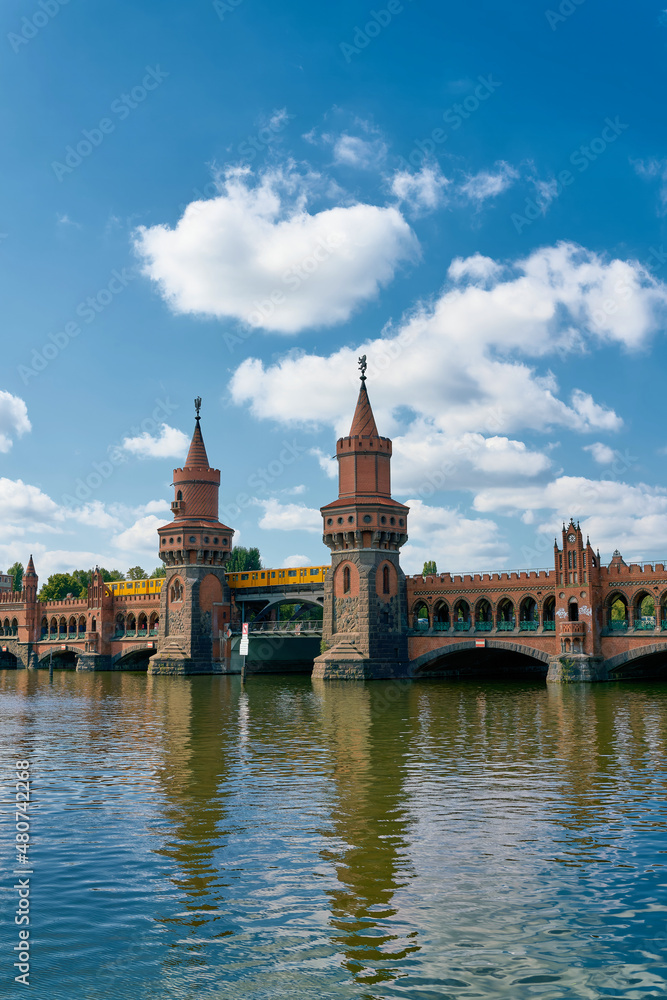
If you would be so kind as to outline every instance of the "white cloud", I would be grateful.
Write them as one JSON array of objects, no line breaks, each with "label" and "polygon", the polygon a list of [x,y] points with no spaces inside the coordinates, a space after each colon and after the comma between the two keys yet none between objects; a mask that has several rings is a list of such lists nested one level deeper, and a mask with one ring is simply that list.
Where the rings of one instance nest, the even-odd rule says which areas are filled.
[{"label": "white cloud", "polygon": [[[523,523],[535,523],[540,512],[545,519],[535,527],[538,534],[550,539],[559,532],[563,521],[571,516],[580,521],[584,536],[589,535],[594,545],[609,553],[618,546],[628,559],[667,559],[667,489],[653,487],[643,484],[631,485],[613,480],[595,480],[582,477],[562,476],[542,486],[491,488],[478,492],[473,507],[482,514],[522,515]],[[537,551],[545,551],[547,547],[538,545]],[[526,518],[526,512],[534,515]]]},{"label": "white cloud", "polygon": [[495,198],[509,188],[520,175],[516,169],[504,161],[497,161],[496,165],[496,172],[483,170],[469,177],[460,187],[460,192],[470,200],[479,204],[491,198]]},{"label": "white cloud", "polygon": [[184,458],[187,453],[190,442],[190,438],[182,431],[163,423],[160,428],[159,434],[155,436],[145,432],[137,436],[124,438],[120,449],[143,458],[172,458],[177,459]]},{"label": "white cloud", "polygon": [[279,530],[283,531],[300,530],[322,534],[322,519],[319,510],[308,508],[304,505],[292,503],[283,504],[275,498],[266,500],[259,500],[255,501],[257,505],[263,508],[264,512],[259,521],[259,527],[265,530]]},{"label": "white cloud", "polygon": [[387,145],[380,139],[369,140],[343,132],[339,137],[334,140],[334,161],[338,164],[364,169],[373,169],[386,159]]},{"label": "white cloud", "polygon": [[281,568],[292,568],[305,567],[313,565],[312,561],[308,556],[296,554],[287,557],[283,562]]},{"label": "white cloud", "polygon": [[338,463],[336,459],[318,448],[313,448],[308,452],[317,459],[321,469],[328,478],[335,479],[338,474]]},{"label": "white cloud", "polygon": [[358,306],[376,296],[380,288],[392,280],[399,263],[418,256],[419,243],[398,209],[359,203],[308,213],[309,180],[290,172],[274,170],[261,174],[253,187],[250,170],[234,170],[224,175],[219,197],[189,204],[175,229],[164,225],[140,228],[135,235],[135,249],[144,264],[144,273],[156,282],[173,311],[236,319],[247,325],[285,333],[295,333],[310,327],[325,327],[346,321]]},{"label": "white cloud", "polygon": [[667,214],[667,159],[656,159],[654,158],[647,161],[641,160],[635,161],[631,161],[636,173],[645,180],[659,180],[659,204],[658,215],[663,216]]},{"label": "white cloud", "polygon": [[152,554],[158,559],[158,541],[157,528],[164,524],[164,518],[160,518],[154,515],[147,515],[138,519],[130,527],[112,537],[112,544],[120,552],[140,557]]},{"label": "white cloud", "polygon": [[402,550],[401,562],[405,572],[409,574],[421,573],[425,560],[435,560],[439,570],[459,572],[504,568],[507,564],[509,547],[499,531],[497,524],[493,520],[467,518],[455,509],[428,506],[418,499],[409,499],[410,512],[408,522],[409,541]]},{"label": "white cloud", "polygon": [[610,447],[600,442],[596,442],[588,446],[584,446],[583,450],[589,452],[592,456],[595,462],[602,465],[611,465],[614,461],[617,453]]},{"label": "white cloud", "polygon": [[424,165],[416,174],[404,169],[395,173],[391,181],[391,192],[401,201],[405,201],[414,211],[427,210],[433,210],[440,206],[445,200],[445,188],[451,183],[442,173],[438,165]]},{"label": "white cloud", "polygon": [[[238,403],[249,403],[255,416],[292,424],[332,426],[337,435],[347,434],[356,396],[352,376],[359,353],[367,354],[373,405],[382,432],[394,437],[394,479],[405,491],[419,490],[429,469],[456,464],[460,483],[477,489],[483,476],[490,483],[505,475],[544,476],[549,457],[515,439],[519,431],[545,432],[558,427],[580,432],[618,431],[623,421],[612,409],[577,387],[562,398],[556,376],[548,369],[540,371],[532,362],[556,353],[562,358],[612,343],[628,350],[643,348],[665,322],[667,288],[632,261],[608,260],[572,243],[540,249],[513,264],[500,264],[479,255],[452,263],[447,287],[431,305],[420,305],[395,328],[389,327],[377,339],[340,349],[327,356],[312,354],[288,355],[269,366],[251,357],[239,366],[231,381],[232,398]],[[327,475],[335,474],[335,464],[318,449],[314,453]],[[407,416],[399,407],[411,407]]]},{"label": "white cloud", "polygon": [[20,437],[32,429],[28,417],[26,404],[22,399],[6,391],[0,391],[0,453],[6,453],[10,451],[15,437]]}]

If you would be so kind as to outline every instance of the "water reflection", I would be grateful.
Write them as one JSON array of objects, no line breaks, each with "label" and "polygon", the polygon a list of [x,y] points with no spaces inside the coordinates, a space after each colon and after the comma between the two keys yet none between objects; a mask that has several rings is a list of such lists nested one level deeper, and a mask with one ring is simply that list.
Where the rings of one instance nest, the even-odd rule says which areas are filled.
[{"label": "water reflection", "polygon": [[402,960],[419,949],[415,939],[419,932],[401,920],[394,902],[395,894],[410,881],[411,868],[407,842],[409,815],[404,788],[407,755],[414,731],[409,699],[403,685],[355,685],[319,682],[315,688],[321,700],[323,729],[328,747],[335,790],[332,833],[342,845],[323,852],[323,857],[334,864],[339,885],[328,893],[331,903],[333,938],[345,954],[344,965],[359,983],[368,985],[395,980]]},{"label": "water reflection", "polygon": [[[31,758],[35,785],[34,825],[36,995],[58,1000],[209,998],[370,1000],[471,998],[636,1000],[667,995],[664,957],[667,687],[647,684],[552,688],[539,683],[315,684],[307,678],[253,677],[243,690],[236,678],[151,678],[141,674],[75,675],[0,671],[0,754],[5,775],[16,758]],[[0,842],[11,842],[11,826],[7,812],[0,817]],[[0,859],[4,887],[10,885],[7,852]],[[9,927],[0,927],[3,954],[10,946]]]}]

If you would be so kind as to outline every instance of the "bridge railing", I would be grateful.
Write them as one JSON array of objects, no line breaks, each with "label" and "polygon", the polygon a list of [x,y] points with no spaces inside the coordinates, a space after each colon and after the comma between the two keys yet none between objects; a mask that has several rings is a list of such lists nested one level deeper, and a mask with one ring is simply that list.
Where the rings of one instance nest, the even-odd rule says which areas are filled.
[{"label": "bridge railing", "polygon": [[[322,621],[291,622],[288,621],[284,622],[262,622],[255,624],[249,623],[249,635],[281,632],[286,632],[299,635],[321,633],[323,625]],[[242,629],[240,625],[233,625],[231,628],[233,634],[240,634]]]}]

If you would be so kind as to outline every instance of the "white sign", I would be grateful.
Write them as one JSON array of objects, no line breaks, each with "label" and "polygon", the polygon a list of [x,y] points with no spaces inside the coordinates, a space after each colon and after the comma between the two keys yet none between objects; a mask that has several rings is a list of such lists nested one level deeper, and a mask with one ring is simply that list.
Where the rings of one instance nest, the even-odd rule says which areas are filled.
[{"label": "white sign", "polygon": [[242,626],[242,633],[243,637],[247,637],[249,634],[249,623],[244,623]]},{"label": "white sign", "polygon": [[239,651],[240,655],[244,656],[248,656],[249,646],[249,641],[248,637],[243,637],[240,642]]}]

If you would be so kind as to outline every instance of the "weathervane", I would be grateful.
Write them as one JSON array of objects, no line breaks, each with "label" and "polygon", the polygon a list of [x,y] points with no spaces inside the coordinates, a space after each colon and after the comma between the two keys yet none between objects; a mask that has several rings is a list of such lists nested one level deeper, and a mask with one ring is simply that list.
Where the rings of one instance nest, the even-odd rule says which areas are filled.
[{"label": "weathervane", "polygon": [[196,421],[199,422],[200,420],[200,411],[202,402],[201,397],[197,397],[194,402],[196,411]]},{"label": "weathervane", "polygon": [[359,368],[361,372],[360,379],[363,384],[366,380],[366,374],[367,366],[366,355],[362,355],[358,360]]}]

